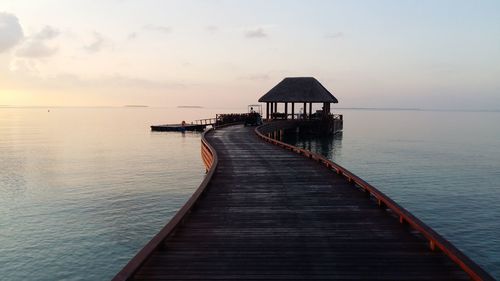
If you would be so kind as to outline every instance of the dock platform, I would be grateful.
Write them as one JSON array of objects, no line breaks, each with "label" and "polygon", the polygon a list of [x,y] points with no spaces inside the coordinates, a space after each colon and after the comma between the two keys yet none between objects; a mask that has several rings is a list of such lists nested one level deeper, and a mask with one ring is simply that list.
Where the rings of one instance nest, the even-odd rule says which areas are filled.
[{"label": "dock platform", "polygon": [[[204,135],[202,141],[202,158],[209,168],[206,178],[186,204],[176,215],[129,263],[113,280],[342,280],[494,280],[486,272],[409,214],[387,210],[392,203],[383,197],[373,198],[378,193],[363,192],[352,183],[358,180],[334,169],[309,155],[300,155],[294,151],[286,150],[263,140],[250,128],[239,125],[212,130]],[[416,230],[413,226],[416,220],[421,229]]]},{"label": "dock platform", "polygon": [[195,124],[184,124],[186,125],[178,124],[166,124],[164,125],[152,125],[151,128],[152,131],[180,131],[178,132],[187,131],[204,131],[207,125]]}]

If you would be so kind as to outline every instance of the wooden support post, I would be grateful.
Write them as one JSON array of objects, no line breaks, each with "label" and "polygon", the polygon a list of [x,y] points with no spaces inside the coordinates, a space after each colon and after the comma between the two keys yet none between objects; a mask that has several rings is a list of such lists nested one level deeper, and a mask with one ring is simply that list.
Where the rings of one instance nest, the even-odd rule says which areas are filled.
[{"label": "wooden support post", "polygon": [[378,202],[378,206],[381,208],[384,208],[385,210],[386,206],[386,205],[382,200],[378,199],[377,202]]},{"label": "wooden support post", "polygon": [[303,110],[304,118],[302,119],[306,119],[307,118],[306,105],[307,105],[304,101],[303,106]]},{"label": "wooden support post", "polygon": [[288,104],[286,101],[284,106],[285,116],[285,120],[288,119]]},{"label": "wooden support post", "polygon": [[295,116],[294,115],[294,102],[292,102],[291,105],[291,110],[292,118],[290,119],[294,120]]},{"label": "wooden support post", "polygon": [[435,249],[435,242],[433,240],[429,240],[429,246],[431,251],[434,251]]},{"label": "wooden support post", "polygon": [[312,103],[313,102],[309,103],[309,119],[312,119]]},{"label": "wooden support post", "polygon": [[279,103],[275,102],[274,105],[274,113],[277,113],[278,112],[277,108],[277,104]]},{"label": "wooden support post", "polygon": [[269,121],[269,102],[266,102],[266,120]]}]

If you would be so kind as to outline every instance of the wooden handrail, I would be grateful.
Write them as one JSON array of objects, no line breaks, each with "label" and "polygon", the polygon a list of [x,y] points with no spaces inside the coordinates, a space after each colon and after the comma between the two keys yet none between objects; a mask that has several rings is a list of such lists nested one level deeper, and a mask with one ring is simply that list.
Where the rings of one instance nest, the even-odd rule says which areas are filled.
[{"label": "wooden handrail", "polygon": [[212,130],[211,128],[203,133],[201,137],[202,149],[202,157],[207,169],[207,173],[201,184],[189,199],[167,224],[138,252],[116,276],[111,280],[116,281],[120,281],[131,280],[137,271],[151,255],[176,228],[180,225],[185,217],[191,210],[201,195],[206,189],[217,167],[218,161],[218,157],[216,151],[208,142],[205,137],[206,134]]},{"label": "wooden handrail", "polygon": [[330,169],[334,170],[338,174],[343,175],[347,181],[366,192],[377,201],[380,206],[391,210],[399,219],[400,223],[406,223],[414,229],[421,233],[429,242],[429,246],[431,250],[439,249],[454,262],[458,265],[469,275],[472,280],[495,280],[493,277],[463,253],[447,240],[401,206],[375,187],[363,180],[345,168],[319,154],[271,138],[260,132],[260,130],[271,124],[265,124],[255,128],[255,133],[262,139],[266,141],[297,153],[317,161],[321,163]]},{"label": "wooden handrail", "polygon": [[193,122],[198,125],[198,124],[201,125],[206,125],[215,124],[217,122],[217,118],[207,118],[203,119],[198,119]]}]

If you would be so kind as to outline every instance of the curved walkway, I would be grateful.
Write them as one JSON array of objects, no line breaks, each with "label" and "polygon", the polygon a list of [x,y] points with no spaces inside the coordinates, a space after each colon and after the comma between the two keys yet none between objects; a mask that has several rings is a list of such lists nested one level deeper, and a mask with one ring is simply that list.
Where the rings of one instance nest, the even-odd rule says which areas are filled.
[{"label": "curved walkway", "polygon": [[163,247],[155,251],[136,274],[133,280],[234,279],[298,279],[339,279],[434,280],[439,279],[452,280],[469,279],[465,273],[440,252],[429,250],[426,240],[408,229],[347,183],[344,179],[318,163],[260,140],[253,132],[254,128],[231,126],[208,133],[206,137],[218,153],[219,163],[208,189],[177,231],[163,243]]}]

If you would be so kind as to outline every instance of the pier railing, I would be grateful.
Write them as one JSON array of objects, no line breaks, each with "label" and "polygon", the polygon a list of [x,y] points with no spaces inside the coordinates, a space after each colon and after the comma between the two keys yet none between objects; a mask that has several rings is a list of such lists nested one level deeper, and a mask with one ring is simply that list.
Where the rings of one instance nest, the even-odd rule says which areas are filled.
[{"label": "pier railing", "polygon": [[255,130],[257,136],[266,141],[314,160],[324,165],[328,168],[345,177],[348,182],[352,183],[354,187],[358,188],[366,193],[368,198],[373,199],[380,207],[391,211],[401,224],[406,224],[420,233],[428,241],[430,250],[440,250],[468,274],[472,280],[494,280],[492,276],[490,275],[447,240],[405,209],[379,190],[354,174],[345,168],[319,154],[282,142],[271,137],[273,131],[277,129],[276,123],[270,123],[259,126]]},{"label": "pier railing", "polygon": [[194,124],[199,125],[212,125],[216,123],[217,122],[217,118],[207,118],[205,119],[199,119],[194,121]]},{"label": "pier railing", "polygon": [[218,127],[226,125],[233,124],[243,123],[248,116],[248,113],[231,113],[229,114],[216,114],[216,118],[208,118],[195,120],[193,123],[196,125],[201,125],[206,126],[210,125],[214,127]]},{"label": "pier railing", "polygon": [[203,137],[201,141],[201,156],[207,172],[211,169],[214,164],[214,157],[216,157],[215,150],[213,150],[204,137]]},{"label": "pier railing", "polygon": [[202,146],[202,157],[208,172],[200,185],[189,199],[167,224],[161,229],[159,233],[152,238],[128,263],[112,280],[117,281],[133,280],[133,276],[138,270],[157,248],[161,246],[165,239],[173,233],[178,226],[182,224],[184,218],[191,210],[200,197],[205,191],[214,173],[218,163],[218,157],[216,151],[206,140],[205,135],[213,129],[209,129],[203,133],[201,138]]}]

